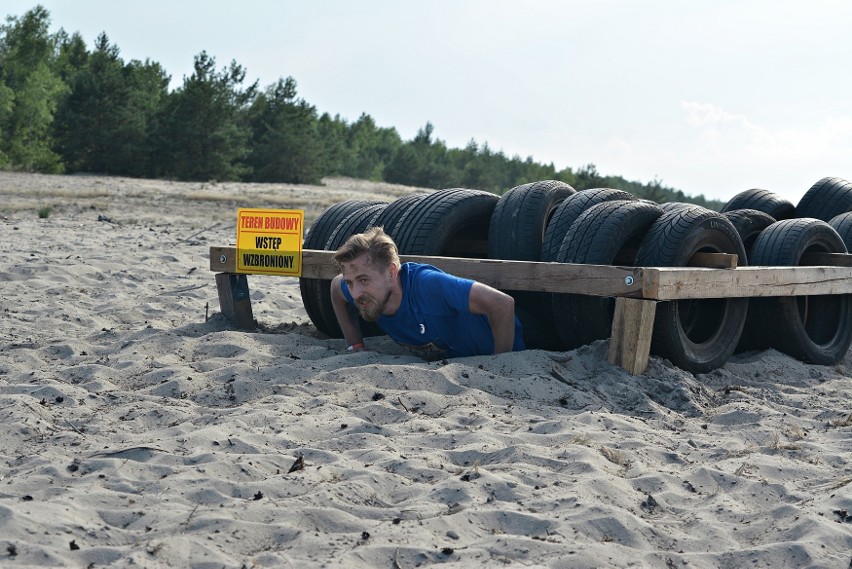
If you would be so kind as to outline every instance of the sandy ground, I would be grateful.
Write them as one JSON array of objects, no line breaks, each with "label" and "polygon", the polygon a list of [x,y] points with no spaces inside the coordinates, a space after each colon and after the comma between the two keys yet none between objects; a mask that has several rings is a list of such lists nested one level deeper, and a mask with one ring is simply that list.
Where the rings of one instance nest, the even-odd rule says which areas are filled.
[{"label": "sandy ground", "polygon": [[0,173],[0,565],[83,567],[379,567],[404,569],[440,564],[452,567],[851,567],[852,556],[852,358],[830,367],[806,365],[773,351],[740,355],[713,373],[695,376],[654,357],[646,374],[636,378],[606,363],[606,341],[569,352],[537,351],[425,363],[385,339],[369,339],[371,351],[350,354],[315,330],[304,312],[296,279],[249,276],[257,332],[237,331],[220,313],[207,249],[235,241],[236,207],[302,208],[309,224],[327,205],[350,198],[391,200],[414,189],[345,179],[326,180],[326,186],[179,183],[85,176],[64,177]]}]

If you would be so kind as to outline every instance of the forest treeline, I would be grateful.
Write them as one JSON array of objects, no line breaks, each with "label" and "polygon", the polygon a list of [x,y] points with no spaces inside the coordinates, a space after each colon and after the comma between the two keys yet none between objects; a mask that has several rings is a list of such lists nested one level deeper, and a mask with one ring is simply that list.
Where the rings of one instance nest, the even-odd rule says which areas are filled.
[{"label": "forest treeline", "polygon": [[428,123],[410,140],[403,140],[394,127],[381,127],[366,113],[353,122],[322,112],[297,95],[297,82],[290,76],[264,88],[246,82],[246,70],[235,61],[218,69],[215,59],[204,51],[194,57],[194,71],[177,89],[169,90],[170,77],[158,62],[121,59],[119,48],[102,32],[90,50],[79,33],[49,32],[50,13],[40,5],[20,16],[8,16],[0,31],[0,169],[44,173],[87,173],[182,180],[317,183],[325,176],[344,176],[432,188],[467,187],[501,194],[515,186],[532,181],[558,179],[579,190],[594,187],[614,187],[657,202],[689,201],[719,210],[721,203],[663,186],[659,180],[641,183],[599,174],[593,163],[573,170],[505,154],[472,140],[465,148],[450,148],[434,135],[433,125]]}]

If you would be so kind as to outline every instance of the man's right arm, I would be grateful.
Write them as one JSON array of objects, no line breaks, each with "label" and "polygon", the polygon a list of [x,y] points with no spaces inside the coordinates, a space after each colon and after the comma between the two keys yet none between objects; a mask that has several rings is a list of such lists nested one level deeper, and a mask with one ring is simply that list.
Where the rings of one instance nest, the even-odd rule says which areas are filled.
[{"label": "man's right arm", "polygon": [[360,344],[363,348],[363,337],[357,322],[354,322],[348,310],[348,302],[342,291],[342,275],[337,275],[331,282],[331,298],[332,304],[337,320],[344,335],[346,346],[355,346]]}]

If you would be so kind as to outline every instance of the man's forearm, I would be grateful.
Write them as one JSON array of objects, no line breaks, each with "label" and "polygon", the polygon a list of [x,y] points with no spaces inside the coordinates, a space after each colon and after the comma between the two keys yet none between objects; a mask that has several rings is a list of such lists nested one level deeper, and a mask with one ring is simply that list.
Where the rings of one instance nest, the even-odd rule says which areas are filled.
[{"label": "man's forearm", "polygon": [[344,336],[347,346],[359,344],[363,344],[363,338],[359,326],[352,319],[347,308],[349,304],[340,289],[340,280],[337,276],[331,283],[331,294],[332,306],[339,325]]},{"label": "man's forearm", "polygon": [[485,315],[491,328],[494,344],[494,353],[501,353],[510,351],[514,348],[515,322],[514,300],[510,295],[476,281],[472,286],[469,297],[470,312]]},{"label": "man's forearm", "polygon": [[514,312],[513,307],[510,311],[502,310],[494,315],[489,315],[488,319],[491,327],[494,341],[494,354],[512,351],[514,343],[515,326],[514,319]]}]

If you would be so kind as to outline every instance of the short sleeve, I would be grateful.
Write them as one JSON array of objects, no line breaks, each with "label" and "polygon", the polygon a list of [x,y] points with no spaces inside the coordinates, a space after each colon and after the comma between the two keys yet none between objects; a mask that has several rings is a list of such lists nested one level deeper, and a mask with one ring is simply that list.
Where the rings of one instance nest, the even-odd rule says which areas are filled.
[{"label": "short sleeve", "polygon": [[347,302],[354,305],[354,300],[348,287],[345,281],[341,278],[340,283],[342,293]]},{"label": "short sleeve", "polygon": [[417,283],[417,300],[425,307],[430,307],[434,313],[440,313],[444,310],[448,309],[456,313],[469,313],[469,304],[470,290],[474,281],[462,278],[435,270],[423,271]]}]

